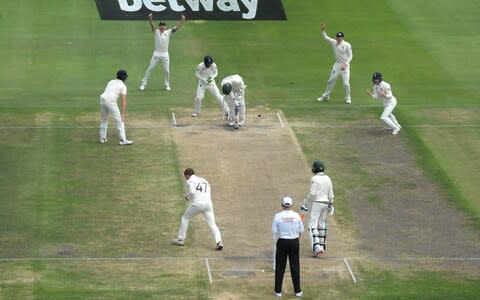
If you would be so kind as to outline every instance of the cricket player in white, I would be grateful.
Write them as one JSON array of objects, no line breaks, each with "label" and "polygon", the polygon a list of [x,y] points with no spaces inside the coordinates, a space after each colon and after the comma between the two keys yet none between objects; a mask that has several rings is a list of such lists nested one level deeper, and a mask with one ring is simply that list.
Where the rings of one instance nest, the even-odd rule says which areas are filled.
[{"label": "cricket player in white", "polygon": [[397,121],[396,117],[392,113],[397,104],[397,99],[393,95],[390,84],[384,81],[381,73],[375,72],[372,76],[372,80],[374,84],[373,89],[373,93],[367,89],[367,94],[374,99],[382,98],[383,102],[384,110],[380,118],[384,122],[392,129],[392,134],[397,135],[401,129],[401,125]]},{"label": "cricket player in white", "polygon": [[230,111],[227,104],[224,100],[216,84],[215,79],[218,75],[218,69],[211,56],[205,56],[204,61],[197,66],[195,75],[198,79],[198,83],[196,93],[194,108],[194,113],[192,113],[192,117],[199,117],[201,112],[201,104],[204,98],[205,92],[207,90],[213,95],[220,105],[223,112],[224,120],[229,118]]},{"label": "cricket player in white", "polygon": [[151,75],[153,70],[160,61],[163,65],[164,77],[164,88],[168,91],[170,91],[170,87],[169,58],[169,42],[171,35],[177,31],[182,26],[185,19],[185,16],[182,15],[180,20],[175,27],[170,29],[166,29],[166,22],[161,21],[158,28],[153,22],[153,17],[151,12],[148,16],[149,23],[154,34],[154,51],[144,76],[141,82],[140,89],[143,91],[147,85],[149,79]]},{"label": "cricket player in white", "polygon": [[[124,120],[125,120],[126,109],[127,101],[126,103],[127,88],[124,82],[128,77],[127,72],[123,70],[119,70],[117,73],[117,79],[111,80],[108,82],[104,92],[100,95],[100,110],[101,114],[100,131],[100,143],[105,144],[107,140],[108,119],[110,114],[116,122],[116,126],[120,140],[119,145],[129,145],[134,142],[127,140],[125,130]],[[121,97],[121,112],[117,104],[118,97]]]},{"label": "cricket player in white", "polygon": [[[228,121],[228,126],[233,126],[237,129],[245,124],[246,119],[245,114],[246,114],[245,97],[245,90],[246,86],[241,76],[236,74],[224,78],[221,82],[222,90],[223,95],[224,93],[224,101],[228,104],[230,113],[230,117]],[[232,112],[235,114],[232,117]]]},{"label": "cricket player in white", "polygon": [[327,223],[326,224],[327,213],[332,216],[334,212],[333,202],[334,200],[333,187],[332,182],[329,176],[323,173],[325,168],[322,162],[317,160],[313,164],[312,171],[315,175],[311,179],[310,190],[303,203],[301,210],[307,212],[310,205],[310,216],[308,226],[309,234],[313,256],[318,256],[325,251],[326,247]]},{"label": "cricket player in white", "polygon": [[184,177],[185,177],[188,189],[188,193],[185,197],[186,200],[191,202],[190,206],[185,210],[183,217],[182,215],[180,230],[179,228],[178,238],[172,240],[172,244],[180,246],[184,246],[184,242],[186,237],[190,220],[198,214],[202,213],[206,220],[211,231],[214,236],[217,250],[223,250],[223,244],[220,232],[215,222],[213,206],[211,199],[211,187],[206,179],[196,176],[194,170],[188,167],[184,172]]},{"label": "cricket player in white", "polygon": [[336,39],[333,39],[328,36],[325,31],[326,27],[326,24],[321,24],[321,32],[324,39],[331,45],[334,52],[335,57],[336,61],[333,66],[330,76],[327,83],[327,86],[324,92],[317,100],[320,101],[327,101],[329,98],[329,96],[332,91],[339,76],[341,76],[343,80],[343,85],[345,92],[345,103],[351,104],[350,83],[349,85],[350,73],[350,63],[353,57],[352,49],[350,44],[344,40],[344,36],[343,32],[336,32]]}]

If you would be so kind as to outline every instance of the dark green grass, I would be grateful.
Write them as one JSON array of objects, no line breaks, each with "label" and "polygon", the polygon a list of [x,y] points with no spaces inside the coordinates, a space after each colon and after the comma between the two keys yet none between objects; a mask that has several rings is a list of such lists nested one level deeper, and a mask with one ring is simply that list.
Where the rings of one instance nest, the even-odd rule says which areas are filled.
[{"label": "dark green grass", "polygon": [[[0,14],[0,126],[26,128],[0,130],[0,258],[45,257],[168,256],[193,254],[188,250],[177,254],[164,246],[164,240],[176,232],[183,203],[177,201],[183,191],[175,147],[164,134],[143,129],[129,130],[129,118],[167,119],[175,107],[192,107],[196,83],[194,75],[195,67],[206,54],[213,55],[220,69],[220,77],[235,73],[242,74],[247,84],[247,106],[263,105],[283,110],[288,120],[327,124],[378,119],[382,105],[367,98],[363,90],[370,87],[372,71],[381,71],[392,85],[399,102],[396,111],[413,148],[419,153],[419,162],[457,204],[478,220],[478,151],[473,141],[478,140],[479,89],[477,83],[480,60],[477,56],[480,40],[474,30],[480,26],[477,14],[479,4],[468,0],[418,3],[414,1],[304,1],[284,0],[288,22],[188,22],[171,40],[172,93],[162,92],[160,67],[156,69],[145,92],[140,93],[137,89],[151,55],[153,44],[148,22],[100,21],[93,1],[51,1],[5,1]],[[130,290],[131,285],[115,285],[118,268],[97,278],[87,266],[64,267],[47,262],[19,263],[1,262],[0,296],[4,298],[60,299],[65,298],[114,298],[118,299],[159,298],[180,294],[185,298],[206,298],[208,293],[203,266],[192,269],[194,280],[179,280],[166,271],[161,285],[181,284],[157,291],[148,289]],[[450,274],[419,274],[397,277],[389,273],[364,269],[360,288],[336,285],[332,294],[338,298],[383,299],[433,298],[441,294],[449,298],[466,299],[478,293],[474,280],[450,279]],[[115,145],[115,131],[111,130],[110,144],[98,148],[97,131],[98,95],[120,67],[129,71],[127,133],[139,142],[139,147],[121,148]],[[342,104],[343,93],[339,81],[328,105],[320,105],[315,100],[323,90],[333,61],[332,49],[320,38],[320,22],[328,23],[327,32],[343,31],[354,50],[351,82],[354,105],[348,107]],[[345,193],[342,183],[362,184],[361,180],[347,175],[358,174],[361,163],[345,152],[332,152],[332,158],[346,162],[341,168],[331,168],[339,183],[338,197]],[[315,158],[317,132],[295,130],[308,159]],[[427,131],[420,126],[445,124],[478,126],[449,128],[433,127]],[[132,271],[122,280],[150,278],[148,274]],[[306,285],[307,298],[323,292]],[[343,224],[350,226],[348,206],[344,208]],[[214,108],[215,104],[208,94],[203,105]],[[341,139],[332,139],[329,145],[341,149]],[[261,292],[272,287],[261,285],[252,288]],[[447,152],[443,147],[446,135],[449,143]],[[18,276],[10,275],[13,268]]]}]

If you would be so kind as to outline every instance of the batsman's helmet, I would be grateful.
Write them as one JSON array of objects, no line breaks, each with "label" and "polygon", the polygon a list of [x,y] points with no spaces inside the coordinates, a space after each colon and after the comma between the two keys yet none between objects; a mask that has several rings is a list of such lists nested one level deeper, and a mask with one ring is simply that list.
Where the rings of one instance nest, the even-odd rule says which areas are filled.
[{"label": "batsman's helmet", "polygon": [[372,76],[372,81],[375,82],[375,80],[379,80],[381,81],[383,80],[382,75],[380,72],[374,72]]},{"label": "batsman's helmet", "polygon": [[205,66],[210,67],[208,66],[212,65],[213,61],[213,58],[212,57],[207,55],[207,56],[204,57],[204,62]]},{"label": "batsman's helmet", "polygon": [[325,168],[323,163],[321,161],[317,160],[315,161],[314,162],[312,168],[312,172],[316,174],[320,172],[323,172]]},{"label": "batsman's helmet", "polygon": [[337,32],[336,35],[337,38],[343,38],[344,37],[344,33],[342,32]]},{"label": "batsman's helmet", "polygon": [[117,79],[119,79],[123,81],[125,81],[128,77],[128,75],[126,71],[124,70],[119,70],[117,73]]},{"label": "batsman's helmet", "polygon": [[232,86],[231,83],[227,83],[229,82],[225,83],[222,87],[222,93],[226,95],[229,95],[230,94],[232,90]]}]

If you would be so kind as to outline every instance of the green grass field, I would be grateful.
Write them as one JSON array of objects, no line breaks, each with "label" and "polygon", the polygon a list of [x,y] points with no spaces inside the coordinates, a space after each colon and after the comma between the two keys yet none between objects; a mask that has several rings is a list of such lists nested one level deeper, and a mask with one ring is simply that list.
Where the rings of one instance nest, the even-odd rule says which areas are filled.
[{"label": "green grass field", "polygon": [[[476,231],[480,228],[480,190],[477,177],[480,172],[479,87],[476,79],[480,77],[479,3],[473,1],[354,1],[282,0],[289,21],[226,22],[187,22],[172,38],[170,46],[172,92],[162,91],[160,67],[156,68],[145,93],[137,90],[151,54],[153,42],[147,21],[100,21],[94,1],[2,1],[0,13],[0,226],[0,299],[213,299],[226,292],[234,299],[263,299],[272,293],[273,280],[223,285],[209,285],[202,260],[183,261],[190,273],[175,273],[175,261],[149,260],[74,260],[78,258],[148,258],[167,257],[186,258],[195,256],[195,248],[180,252],[160,247],[161,241],[175,234],[184,206],[178,200],[184,191],[175,144],[169,139],[168,128],[147,129],[134,124],[168,124],[172,107],[192,108],[196,83],[193,71],[205,54],[212,54],[220,69],[220,76],[237,73],[243,76],[248,86],[248,106],[269,106],[283,111],[287,120],[336,126],[352,121],[379,118],[382,105],[367,98],[364,91],[371,86],[371,72],[380,71],[392,86],[399,103],[395,112],[405,129],[401,133],[415,152],[418,165],[435,182],[451,203],[468,217]],[[418,270],[399,276],[396,271],[376,265],[357,263],[354,268],[361,279],[357,285],[340,283],[331,286],[307,285],[305,299],[318,299],[317,295],[344,299],[475,299],[480,293],[480,278],[465,274]],[[127,135],[148,142],[130,147],[119,147],[113,144],[98,148],[98,95],[120,67],[129,72],[128,87]],[[331,48],[321,39],[319,25],[327,22],[327,33],[343,31],[354,50],[351,80],[353,104],[347,108],[341,101],[343,94],[339,80],[328,105],[320,107],[316,99],[324,89],[333,59]],[[315,131],[296,128],[295,132],[309,162],[323,151],[321,143],[312,143],[317,137]],[[352,227],[346,206],[344,215],[338,216],[347,229]],[[347,170],[352,172],[365,166],[354,160]],[[338,195],[344,194],[348,186],[337,186]],[[206,99],[204,107],[215,107],[215,103]],[[338,153],[338,159],[350,160]]]}]

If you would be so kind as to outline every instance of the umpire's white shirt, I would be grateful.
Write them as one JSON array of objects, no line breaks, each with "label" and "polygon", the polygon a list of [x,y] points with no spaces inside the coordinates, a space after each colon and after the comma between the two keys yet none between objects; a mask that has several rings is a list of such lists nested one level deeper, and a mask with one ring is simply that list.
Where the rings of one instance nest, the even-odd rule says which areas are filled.
[{"label": "umpire's white shirt", "polygon": [[155,47],[154,51],[154,55],[164,56],[167,55],[168,57],[169,45],[169,41],[172,33],[172,29],[169,29],[162,32],[157,28],[154,32],[154,47]]},{"label": "umpire's white shirt", "polygon": [[[382,81],[377,85],[376,83],[373,87],[373,90],[372,97],[376,99],[380,97],[383,101],[384,105],[387,105],[391,103],[396,103],[396,99],[393,95],[390,84],[384,81]],[[381,96],[384,92],[385,96]]]},{"label": "umpire's white shirt", "polygon": [[100,95],[101,102],[110,103],[116,103],[120,95],[126,95],[127,93],[127,88],[123,81],[119,79],[115,79],[108,82],[104,92]]},{"label": "umpire's white shirt", "polygon": [[189,179],[186,182],[188,187],[188,191],[187,198],[190,200],[192,204],[199,203],[211,203],[211,189],[210,185],[206,179],[199,177],[195,175],[191,175]]},{"label": "umpire's white shirt", "polygon": [[327,35],[325,31],[322,31],[322,35],[325,40],[330,43],[334,52],[335,57],[337,63],[345,64],[349,64],[351,61],[353,57],[352,49],[350,43],[347,42],[343,40],[342,42],[338,44],[336,40],[329,37]]},{"label": "umpire's white shirt", "polygon": [[300,217],[299,214],[291,210],[282,210],[281,212],[277,213],[274,217],[272,224],[272,233],[277,236],[281,239],[294,239],[299,238],[299,234],[304,232],[304,227]]},{"label": "umpire's white shirt", "polygon": [[330,177],[322,172],[316,174],[311,178],[311,182],[310,189],[307,199],[315,202],[328,203],[332,203],[334,198],[333,189],[333,185]]}]

